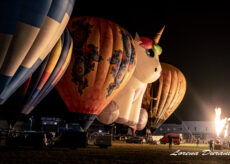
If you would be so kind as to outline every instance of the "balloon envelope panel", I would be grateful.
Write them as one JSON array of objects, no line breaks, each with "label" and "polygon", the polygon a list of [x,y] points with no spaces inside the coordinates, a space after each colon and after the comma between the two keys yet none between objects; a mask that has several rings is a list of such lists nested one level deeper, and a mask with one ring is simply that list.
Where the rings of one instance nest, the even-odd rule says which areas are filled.
[{"label": "balloon envelope panel", "polygon": [[145,127],[148,121],[148,112],[145,110],[147,109],[141,108],[140,113],[139,120],[137,124],[135,124],[137,125],[133,127],[134,129],[139,130],[143,130]]},{"label": "balloon envelope panel", "polygon": [[21,103],[23,104],[21,108],[21,112],[25,114],[29,114],[36,105],[47,95],[60,79],[63,75],[69,64],[71,59],[73,45],[71,37],[67,29],[66,29],[61,37],[55,46],[50,53],[43,62],[33,74],[27,80],[19,89],[20,99]]},{"label": "balloon envelope panel", "polygon": [[109,124],[113,124],[111,123],[115,122],[119,115],[119,107],[116,103],[115,101],[111,101],[111,102],[108,108],[106,108],[97,116],[97,120],[102,123],[107,125]]},{"label": "balloon envelope panel", "polygon": [[38,67],[46,57],[58,40],[63,32],[71,15],[75,0],[43,0],[39,1],[33,0],[4,0],[0,2],[0,75],[0,103],[3,104],[28,78]]}]

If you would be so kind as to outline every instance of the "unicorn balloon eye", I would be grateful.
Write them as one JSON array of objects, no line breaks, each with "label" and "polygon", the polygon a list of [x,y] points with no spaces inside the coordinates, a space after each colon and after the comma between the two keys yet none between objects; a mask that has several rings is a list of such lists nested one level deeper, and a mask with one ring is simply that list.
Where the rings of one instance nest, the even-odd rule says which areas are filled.
[{"label": "unicorn balloon eye", "polygon": [[150,50],[146,50],[147,57],[148,56],[153,58],[155,54],[152,49],[148,49]]}]

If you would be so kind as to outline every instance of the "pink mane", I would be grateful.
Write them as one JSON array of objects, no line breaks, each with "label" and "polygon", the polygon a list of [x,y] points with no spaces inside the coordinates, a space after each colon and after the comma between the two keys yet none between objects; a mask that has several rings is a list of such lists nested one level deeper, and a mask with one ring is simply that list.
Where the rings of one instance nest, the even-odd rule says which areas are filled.
[{"label": "pink mane", "polygon": [[153,40],[146,37],[140,37],[140,41],[143,42],[139,45],[145,49],[151,49],[154,43],[154,41]]}]

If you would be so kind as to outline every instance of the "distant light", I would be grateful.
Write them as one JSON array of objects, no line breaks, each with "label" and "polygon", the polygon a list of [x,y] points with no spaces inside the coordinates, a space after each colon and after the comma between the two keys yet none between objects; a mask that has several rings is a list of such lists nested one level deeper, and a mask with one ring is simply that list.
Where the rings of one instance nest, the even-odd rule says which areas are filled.
[{"label": "distant light", "polygon": [[100,133],[102,133],[102,130],[100,129],[97,131]]},{"label": "distant light", "polygon": [[54,122],[54,125],[57,125],[57,122]]}]

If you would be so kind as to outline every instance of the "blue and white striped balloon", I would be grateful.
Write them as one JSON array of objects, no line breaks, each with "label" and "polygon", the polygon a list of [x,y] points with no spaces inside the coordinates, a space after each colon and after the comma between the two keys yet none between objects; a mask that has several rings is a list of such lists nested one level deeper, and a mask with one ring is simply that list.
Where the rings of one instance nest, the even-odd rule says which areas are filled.
[{"label": "blue and white striped balloon", "polygon": [[39,66],[57,42],[64,30],[69,20],[76,0],[5,0],[1,0],[0,5],[0,104],[3,104],[28,78]]}]

